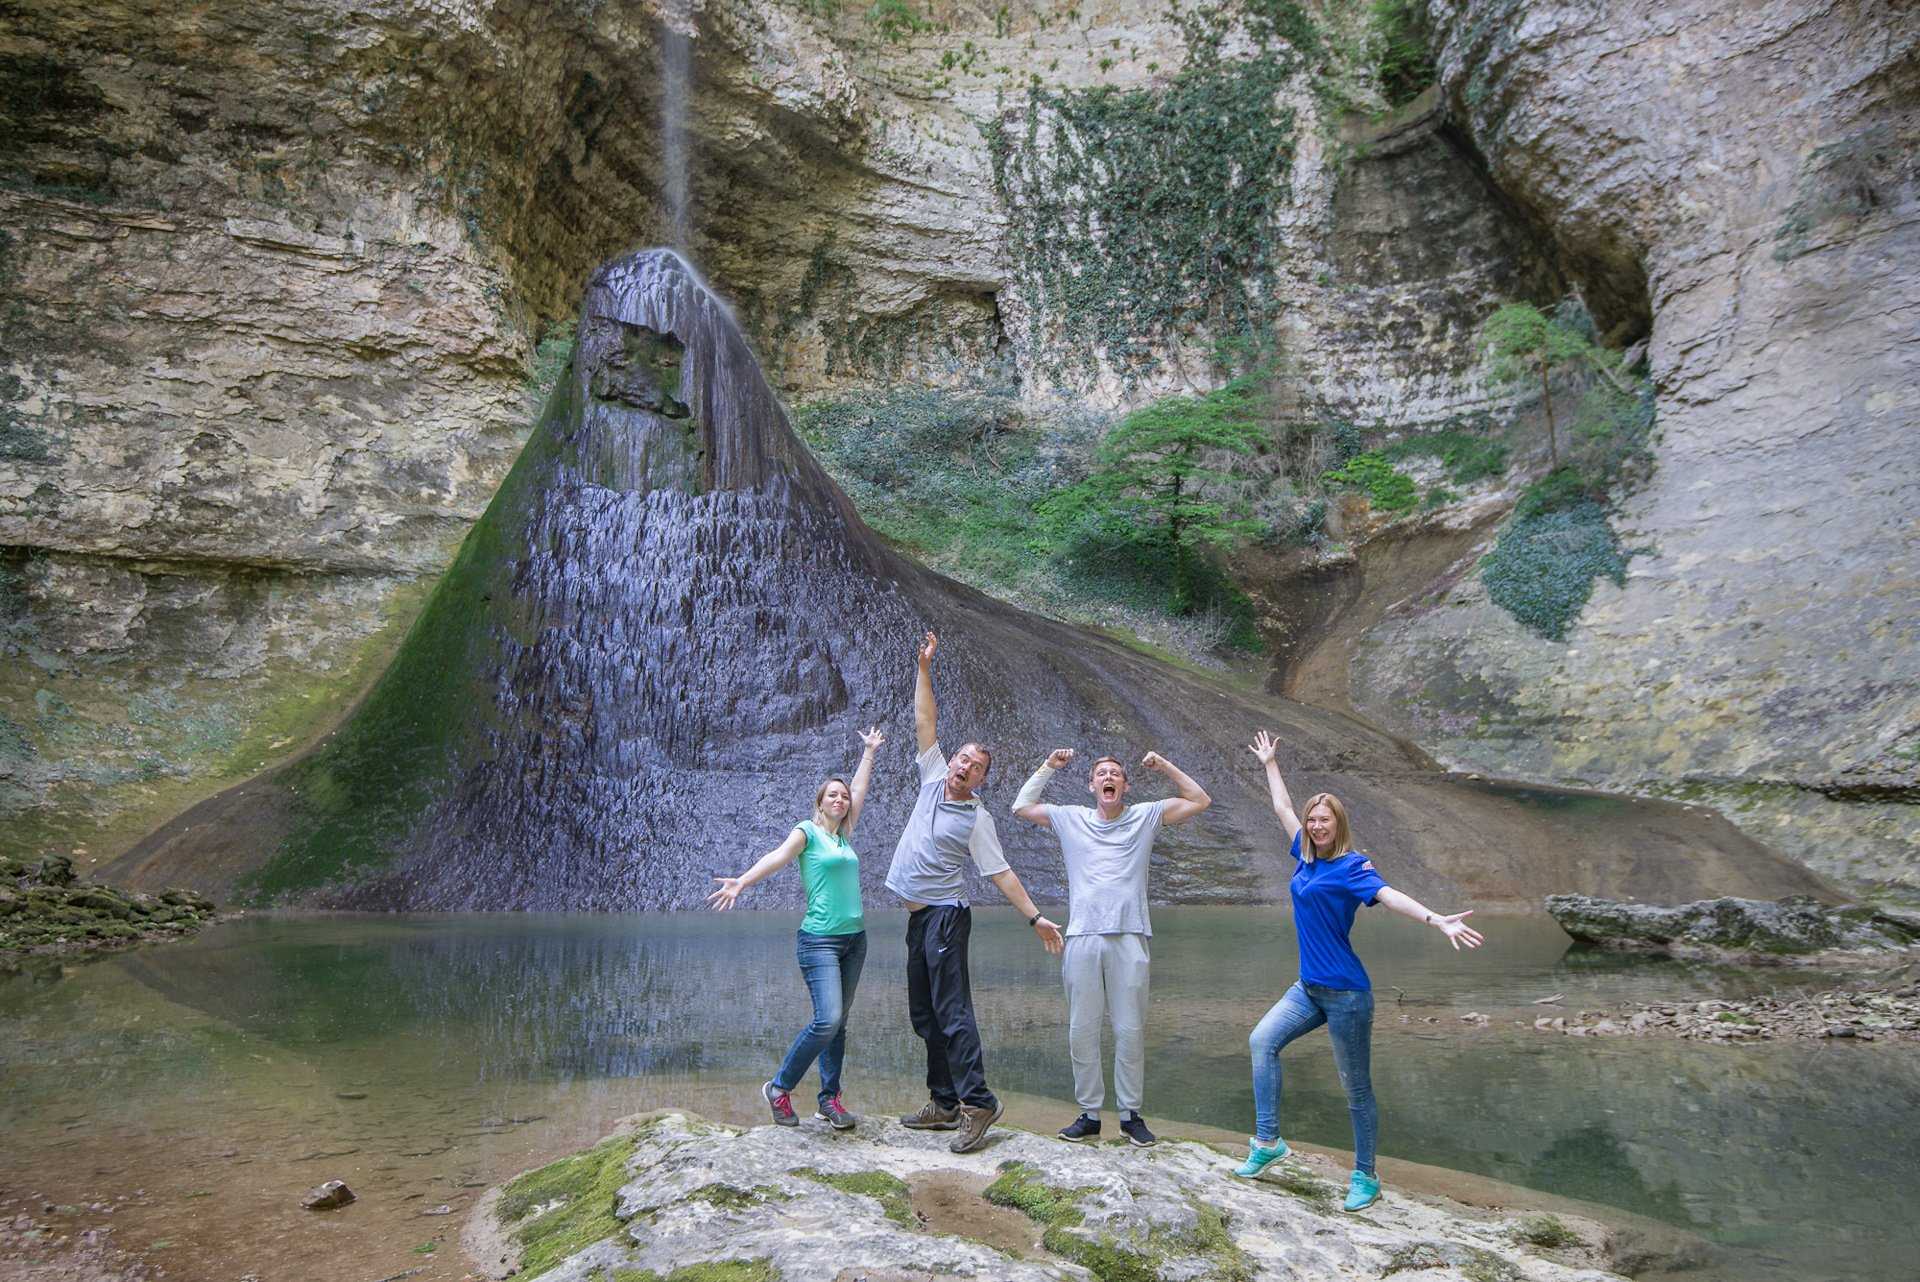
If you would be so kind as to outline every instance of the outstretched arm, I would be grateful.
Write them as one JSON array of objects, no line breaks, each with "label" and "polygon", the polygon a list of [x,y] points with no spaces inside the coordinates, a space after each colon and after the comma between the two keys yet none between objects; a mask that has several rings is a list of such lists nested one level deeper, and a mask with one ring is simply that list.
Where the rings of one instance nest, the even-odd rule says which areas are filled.
[{"label": "outstretched arm", "polygon": [[925,753],[936,741],[936,711],[931,676],[931,662],[937,646],[937,636],[933,631],[928,631],[918,652],[914,702],[915,723],[918,753]]},{"label": "outstretched arm", "polygon": [[842,827],[842,837],[851,832],[861,814],[869,787],[877,750],[885,741],[885,735],[876,725],[861,734],[863,753],[850,787],[850,803],[847,816]]},{"label": "outstretched arm", "polygon": [[739,895],[748,887],[770,876],[793,861],[805,847],[806,839],[802,831],[796,827],[780,845],[760,858],[747,872],[736,878],[715,877],[721,887],[708,897],[709,906],[718,911],[726,911],[732,908]]},{"label": "outstretched arm", "polygon": [[1277,742],[1266,731],[1262,730],[1256,734],[1255,742],[1248,748],[1264,766],[1270,790],[1273,808],[1290,842],[1299,834],[1301,823],[1295,813],[1276,760]]},{"label": "outstretched arm", "polygon": [[990,877],[1002,893],[1024,917],[1031,920],[1032,927],[1042,940],[1043,945],[1050,954],[1059,955],[1063,950],[1063,938],[1059,925],[1041,916],[1015,873],[1010,868]]},{"label": "outstretched arm", "polygon": [[1012,812],[1014,816],[1044,828],[1051,828],[1051,820],[1040,800],[1047,784],[1058,770],[1064,768],[1074,757],[1074,749],[1055,749],[1026,782],[1015,799]]},{"label": "outstretched arm", "polygon": [[1446,936],[1456,951],[1462,947],[1477,948],[1484,942],[1484,936],[1465,924],[1464,919],[1472,914],[1472,909],[1456,914],[1445,915],[1432,912],[1413,898],[1390,887],[1384,887],[1377,893],[1376,902],[1394,912],[1437,928]]},{"label": "outstretched arm", "polygon": [[1156,752],[1149,751],[1143,759],[1143,765],[1166,776],[1176,789],[1178,797],[1163,809],[1161,820],[1163,826],[1184,823],[1211,805],[1211,799],[1204,789],[1176,766]]}]

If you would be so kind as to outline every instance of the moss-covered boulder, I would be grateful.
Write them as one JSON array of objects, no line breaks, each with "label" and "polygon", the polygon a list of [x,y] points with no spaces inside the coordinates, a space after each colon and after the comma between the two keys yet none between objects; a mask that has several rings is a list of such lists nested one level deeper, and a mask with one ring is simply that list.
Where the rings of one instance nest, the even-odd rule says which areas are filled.
[{"label": "moss-covered boulder", "polygon": [[0,857],[0,953],[83,951],[123,947],[144,941],[184,938],[218,915],[213,901],[189,890],[169,889],[157,895],[135,892],[75,877],[70,858],[49,854],[36,858],[14,856]]},{"label": "moss-covered boulder", "polygon": [[[520,1176],[504,1187],[471,1235],[510,1249],[487,1252],[496,1274],[561,1282],[674,1282],[873,1277],[970,1277],[1012,1282],[1051,1280],[1249,1282],[1253,1279],[1377,1279],[1396,1271],[1454,1265],[1473,1277],[1569,1282],[1614,1276],[1596,1269],[1583,1242],[1602,1232],[1574,1233],[1564,1260],[1539,1259],[1497,1218],[1393,1191],[1362,1218],[1340,1214],[1333,1200],[1299,1194],[1304,1180],[1332,1188],[1342,1173],[1322,1158],[1296,1158],[1298,1181],[1243,1181],[1230,1174],[1236,1160],[1200,1143],[1169,1141],[1147,1152],[1124,1145],[1071,1145],[1002,1127],[982,1152],[952,1155],[945,1135],[909,1131],[892,1121],[862,1121],[852,1134],[815,1127],[736,1130],[677,1113],[640,1119],[593,1149]],[[1030,1220],[1031,1236],[1005,1230]]]}]

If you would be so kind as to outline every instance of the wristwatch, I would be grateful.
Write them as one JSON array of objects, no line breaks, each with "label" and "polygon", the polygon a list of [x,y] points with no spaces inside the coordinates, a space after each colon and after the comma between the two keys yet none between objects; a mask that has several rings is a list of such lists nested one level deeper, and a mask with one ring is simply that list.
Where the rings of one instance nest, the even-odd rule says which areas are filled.
[{"label": "wristwatch", "polygon": [[1042,915],[1041,910],[1036,910],[1032,916],[1027,920],[1027,924],[1031,927],[1039,920]]}]

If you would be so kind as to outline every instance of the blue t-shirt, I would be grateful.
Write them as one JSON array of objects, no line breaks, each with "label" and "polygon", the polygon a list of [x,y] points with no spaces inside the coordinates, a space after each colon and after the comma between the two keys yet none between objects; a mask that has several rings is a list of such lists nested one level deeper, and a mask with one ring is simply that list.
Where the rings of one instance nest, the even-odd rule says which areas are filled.
[{"label": "blue t-shirt", "polygon": [[1370,980],[1348,939],[1358,907],[1371,904],[1387,884],[1364,853],[1350,852],[1336,859],[1305,862],[1301,857],[1303,831],[1294,836],[1291,852],[1297,866],[1289,884],[1298,940],[1300,981],[1338,990],[1371,990]]}]

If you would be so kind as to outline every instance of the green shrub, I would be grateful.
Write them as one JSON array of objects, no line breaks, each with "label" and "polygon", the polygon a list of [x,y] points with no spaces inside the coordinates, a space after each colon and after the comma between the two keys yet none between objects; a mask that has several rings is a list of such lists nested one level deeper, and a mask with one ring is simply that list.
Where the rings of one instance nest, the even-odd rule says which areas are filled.
[{"label": "green shrub", "polygon": [[1411,478],[1399,472],[1379,452],[1365,452],[1351,458],[1340,468],[1327,472],[1324,479],[1329,483],[1366,492],[1374,509],[1386,513],[1402,512],[1413,508],[1418,503],[1418,491]]},{"label": "green shrub", "polygon": [[1437,75],[1432,46],[1433,42],[1426,0],[1373,0],[1368,13],[1368,28],[1380,88],[1389,106],[1398,106],[1410,101],[1434,83]]},{"label": "green shrub", "polygon": [[883,38],[892,43],[900,42],[909,36],[922,33],[930,28],[930,23],[906,0],[878,0],[867,10],[867,18]]},{"label": "green shrub", "polygon": [[1623,586],[1628,559],[1610,525],[1606,509],[1579,488],[1579,478],[1562,469],[1532,488],[1482,564],[1482,575],[1492,601],[1543,638],[1561,642],[1591,597],[1594,581],[1603,576]]},{"label": "green shrub", "polygon": [[1507,467],[1509,451],[1505,443],[1453,428],[1407,437],[1387,445],[1380,452],[1387,460],[1396,461],[1412,457],[1432,457],[1440,459],[1454,485],[1469,485],[1481,480],[1503,475]]}]

